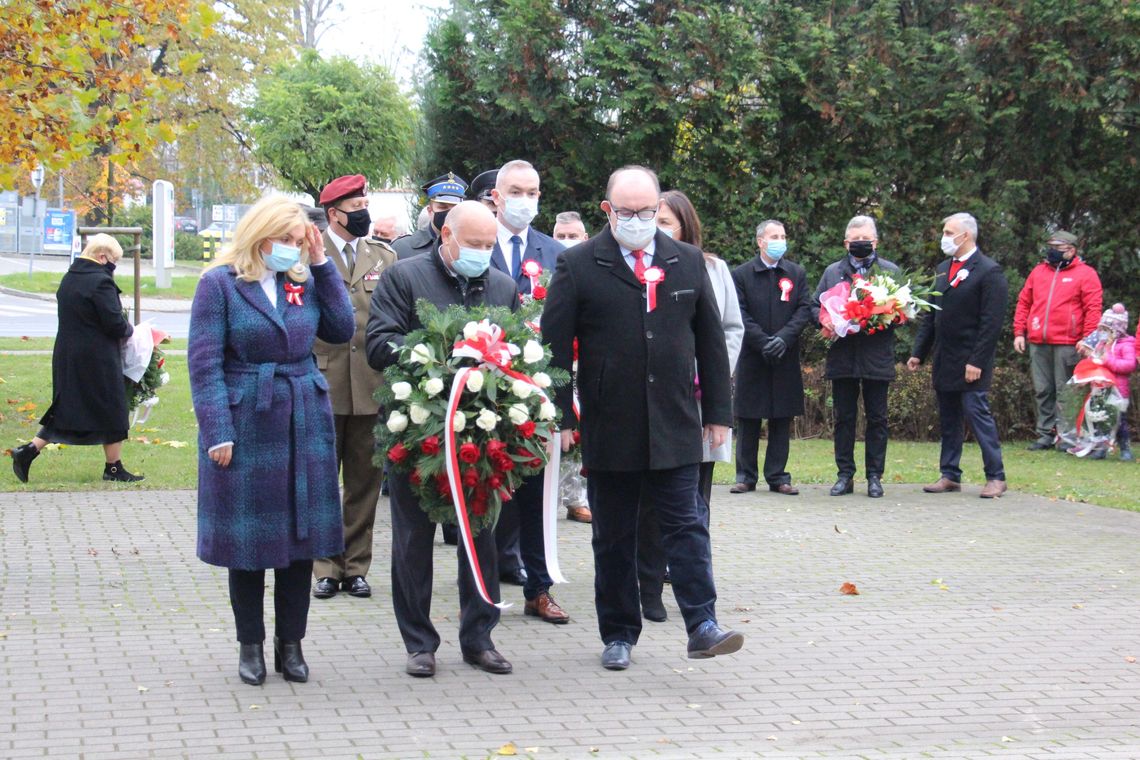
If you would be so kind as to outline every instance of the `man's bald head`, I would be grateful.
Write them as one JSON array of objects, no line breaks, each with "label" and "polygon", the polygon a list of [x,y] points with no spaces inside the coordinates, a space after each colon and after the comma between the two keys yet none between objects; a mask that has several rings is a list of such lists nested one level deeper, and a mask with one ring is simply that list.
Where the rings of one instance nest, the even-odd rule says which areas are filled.
[{"label": "man's bald head", "polygon": [[446,216],[442,230],[440,250],[444,260],[450,265],[458,258],[460,246],[488,251],[493,248],[497,235],[497,223],[494,215],[481,202],[468,200],[457,204]]}]

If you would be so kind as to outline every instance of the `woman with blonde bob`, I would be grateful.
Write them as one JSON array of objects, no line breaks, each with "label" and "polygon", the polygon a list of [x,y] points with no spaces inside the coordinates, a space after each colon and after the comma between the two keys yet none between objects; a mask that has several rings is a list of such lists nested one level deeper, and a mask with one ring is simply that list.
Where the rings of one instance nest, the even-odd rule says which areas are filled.
[{"label": "woman with blonde bob", "polygon": [[105,457],[104,481],[139,482],[144,478],[128,472],[121,463],[122,442],[128,437],[129,421],[120,342],[134,332],[124,314],[112,272],[124,253],[118,241],[106,234],[97,234],[90,238],[80,257],[76,259],[62,279],[57,293],[58,329],[53,351],[52,368],[53,397],[51,405],[40,421],[41,429],[31,441],[11,451],[14,473],[21,482],[27,482],[31,463],[48,442],[76,445],[103,445]]},{"label": "woman with blonde bob", "polygon": [[265,570],[273,567],[275,616],[274,665],[287,681],[305,682],[309,672],[301,651],[309,606],[308,583],[314,559],[338,554],[344,549],[333,418],[326,382],[311,356],[314,338],[340,344],[350,340],[354,330],[353,310],[334,264],[327,260],[319,234],[298,204],[282,196],[269,196],[256,203],[237,225],[234,240],[203,275],[193,299],[188,354],[192,399],[199,426],[198,557],[207,563],[228,568],[230,597],[239,641],[239,678],[255,686],[265,681],[263,605]]}]

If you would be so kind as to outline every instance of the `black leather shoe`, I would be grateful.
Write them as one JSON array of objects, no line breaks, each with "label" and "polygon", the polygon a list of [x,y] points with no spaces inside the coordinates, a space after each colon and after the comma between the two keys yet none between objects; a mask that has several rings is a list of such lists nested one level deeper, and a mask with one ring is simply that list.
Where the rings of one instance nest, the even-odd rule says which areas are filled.
[{"label": "black leather shoe", "polygon": [[313,596],[319,599],[327,599],[335,596],[339,588],[339,583],[336,579],[329,577],[319,578],[314,587]]},{"label": "black leather shoe", "polygon": [[690,637],[688,643],[688,657],[692,659],[712,657],[737,652],[743,645],[743,635],[737,632],[721,629],[714,620],[705,620]]},{"label": "black leather shoe", "polygon": [[352,596],[362,598],[366,598],[370,597],[372,592],[370,586],[363,576],[352,576],[342,580],[342,589]]},{"label": "black leather shoe", "polygon": [[406,667],[406,673],[414,677],[431,677],[435,675],[436,669],[436,660],[433,652],[415,652],[408,655]]},{"label": "black leather shoe", "polygon": [[30,442],[9,451],[10,452],[14,474],[21,483],[27,483],[31,463],[38,456],[40,452],[33,443]]},{"label": "black leather shoe", "polygon": [[648,620],[655,622],[663,622],[667,620],[667,613],[660,595],[647,595],[641,596],[641,602],[643,617]]},{"label": "black leather shoe", "polygon": [[1048,442],[1037,440],[1027,447],[1027,451],[1033,451],[1050,450],[1054,448],[1053,442],[1049,441]]},{"label": "black leather shoe", "polygon": [[527,578],[527,574],[523,568],[517,568],[517,569],[501,573],[500,578],[501,582],[512,585],[521,586],[525,585]]},{"label": "black leather shoe", "polygon": [[254,644],[239,644],[239,668],[238,673],[240,678],[244,683],[252,685],[261,685],[266,679],[266,668],[264,658],[263,643]]},{"label": "black leather shoe", "polygon": [[309,669],[303,657],[300,641],[283,641],[275,637],[274,642],[274,660],[276,672],[281,673],[286,681],[307,682],[309,674]]},{"label": "black leather shoe", "polygon": [[738,494],[755,491],[756,487],[756,483],[749,483],[739,482],[730,487],[729,492],[733,494]]},{"label": "black leather shoe", "polygon": [[463,653],[463,661],[486,672],[494,674],[508,674],[512,672],[512,664],[493,648],[474,653]]},{"label": "black leather shoe", "polygon": [[443,544],[455,546],[458,545],[459,535],[459,530],[457,525],[443,524],[441,527]]},{"label": "black leather shoe", "polygon": [[828,493],[832,496],[839,496],[853,493],[853,482],[851,478],[847,477],[839,477]]},{"label": "black leather shoe", "polygon": [[880,477],[876,475],[868,475],[867,491],[869,498],[879,498],[883,497],[884,493]]},{"label": "black leather shoe", "polygon": [[632,644],[622,641],[607,643],[601,657],[601,663],[604,668],[611,670],[623,670],[628,668],[630,664]]},{"label": "black leather shoe", "polygon": [[138,482],[144,480],[144,476],[135,475],[126,470],[123,466],[120,459],[114,463],[106,463],[103,478],[104,481],[126,482]]}]

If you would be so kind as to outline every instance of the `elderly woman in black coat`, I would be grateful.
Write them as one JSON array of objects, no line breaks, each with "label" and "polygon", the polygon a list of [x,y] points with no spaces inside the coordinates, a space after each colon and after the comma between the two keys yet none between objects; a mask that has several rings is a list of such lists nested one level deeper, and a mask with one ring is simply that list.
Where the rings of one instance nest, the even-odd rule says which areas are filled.
[{"label": "elderly woman in black coat", "polygon": [[53,396],[51,405],[40,421],[41,429],[32,441],[11,451],[14,473],[21,482],[27,482],[31,464],[46,444],[52,442],[74,445],[102,445],[105,453],[104,481],[139,482],[143,477],[127,472],[121,461],[122,442],[127,438],[129,424],[120,342],[134,332],[123,313],[112,271],[124,253],[118,242],[110,235],[100,234],[91,237],[86,247],[64,276],[57,292],[58,328],[52,359]]}]

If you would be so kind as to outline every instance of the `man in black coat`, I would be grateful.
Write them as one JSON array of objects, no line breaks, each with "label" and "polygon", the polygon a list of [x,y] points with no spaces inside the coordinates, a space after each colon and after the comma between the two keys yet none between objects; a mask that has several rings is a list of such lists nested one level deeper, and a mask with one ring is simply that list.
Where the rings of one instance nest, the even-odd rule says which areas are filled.
[{"label": "man in black coat", "polygon": [[[400,261],[384,270],[373,293],[367,330],[366,349],[369,365],[380,372],[398,360],[395,346],[403,346],[406,334],[422,326],[415,311],[416,300],[425,299],[442,309],[454,304],[498,306],[518,309],[517,287],[509,277],[488,267],[496,229],[494,216],[478,202],[468,201],[455,206],[442,225],[440,241],[433,253]],[[392,548],[391,565],[394,613],[408,653],[406,673],[421,677],[435,675],[435,652],[441,640],[430,619],[434,525],[421,508],[410,486],[407,473],[389,473],[392,520]],[[494,648],[490,633],[500,619],[499,609],[481,601],[463,546],[459,550],[460,644],[464,661],[490,673],[509,673],[513,666]],[[488,528],[473,538],[488,594],[495,599],[499,592],[494,531]]]},{"label": "man in black coat", "polygon": [[736,268],[733,273],[745,332],[735,377],[735,415],[737,422],[736,484],[730,490],[733,494],[755,490],[758,479],[758,448],[762,420],[768,419],[768,437],[764,466],[764,477],[771,491],[787,495],[798,494],[786,469],[789,452],[791,419],[804,411],[803,385],[799,359],[799,335],[812,319],[812,305],[804,267],[783,258],[788,246],[785,228],[778,220],[766,220],[757,227],[756,238],[759,253],[753,260]]},{"label": "man in black coat", "polygon": [[[592,500],[596,611],[604,647],[602,666],[613,671],[627,668],[642,626],[636,563],[638,505],[645,498],[657,513],[675,594],[689,634],[688,657],[708,657],[735,652],[742,646],[744,636],[717,626],[709,535],[696,489],[704,435],[713,447],[723,444],[731,418],[730,384],[726,344],[715,299],[700,250],[656,231],[660,191],[655,173],[643,167],[624,167],[611,175],[602,207],[610,222],[597,236],[563,253],[552,280],[542,322],[543,335],[552,347],[554,365],[570,371],[577,337],[581,444]],[[572,390],[566,385],[556,394],[566,426],[574,420]],[[572,430],[561,431],[564,451],[573,441]],[[699,373],[702,395],[696,400],[694,369]]]},{"label": "man in black coat", "polygon": [[1007,490],[998,431],[989,407],[987,393],[991,382],[995,353],[1008,301],[1008,285],[1001,267],[977,248],[977,222],[969,213],[957,213],[943,220],[942,250],[952,258],[937,266],[935,288],[943,293],[932,301],[941,309],[929,312],[923,317],[907,367],[913,372],[933,349],[932,378],[938,401],[941,427],[940,480],[922,489],[929,493],[960,492],[960,465],[965,423],[969,425],[981,447],[986,484],[979,495],[983,498],[998,498]]},{"label": "man in black coat", "polygon": [[[861,391],[866,424],[865,439],[865,465],[868,497],[883,497],[882,477],[885,467],[888,432],[888,385],[896,377],[893,327],[870,335],[861,331],[835,340],[830,346],[827,354],[825,375],[832,383],[834,423],[834,454],[838,472],[837,480],[830,490],[830,496],[840,496],[852,493],[856,468],[854,453],[859,396]],[[818,308],[822,294],[842,281],[851,282],[856,275],[872,276],[880,271],[897,272],[898,266],[877,254],[877,230],[874,220],[867,216],[855,216],[848,223],[843,242],[848,254],[826,268],[812,298],[813,306]]]}]

